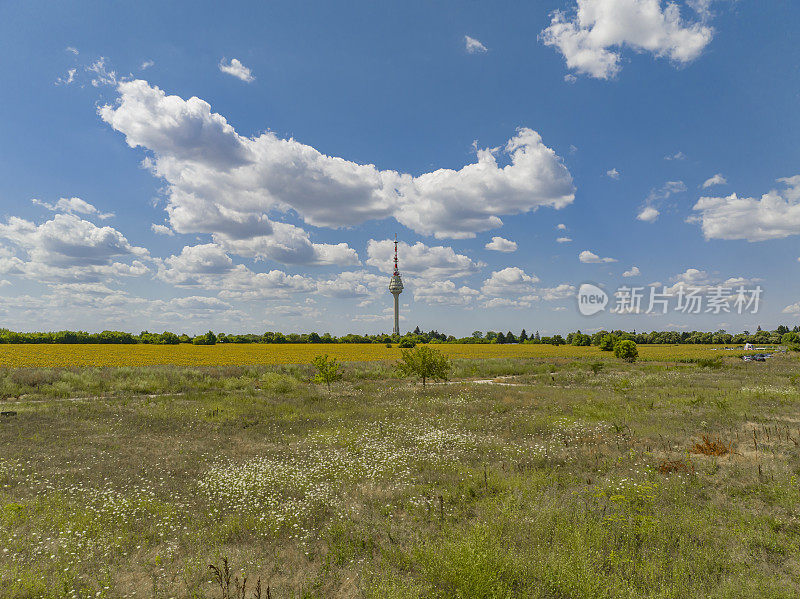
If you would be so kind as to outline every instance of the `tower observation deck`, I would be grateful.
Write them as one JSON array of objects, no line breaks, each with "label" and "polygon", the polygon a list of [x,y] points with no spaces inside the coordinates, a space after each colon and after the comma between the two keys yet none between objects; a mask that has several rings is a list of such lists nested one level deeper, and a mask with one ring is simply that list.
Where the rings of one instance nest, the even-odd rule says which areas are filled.
[{"label": "tower observation deck", "polygon": [[400,335],[399,322],[399,296],[403,289],[403,284],[398,267],[398,242],[395,234],[394,263],[394,270],[389,285],[389,290],[394,299],[394,320],[393,335]]}]

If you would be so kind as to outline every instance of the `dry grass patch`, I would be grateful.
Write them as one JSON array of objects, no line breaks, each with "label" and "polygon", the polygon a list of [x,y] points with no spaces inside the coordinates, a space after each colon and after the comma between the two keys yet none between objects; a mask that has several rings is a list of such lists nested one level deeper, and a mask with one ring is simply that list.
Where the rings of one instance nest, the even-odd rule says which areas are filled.
[{"label": "dry grass patch", "polygon": [[694,465],[690,462],[680,459],[677,460],[663,460],[659,465],[657,469],[661,474],[682,473],[695,473]]},{"label": "dry grass patch", "polygon": [[709,456],[722,456],[734,453],[733,445],[731,444],[726,445],[724,442],[719,439],[713,439],[707,435],[702,435],[702,443],[695,443],[690,450],[691,453]]}]

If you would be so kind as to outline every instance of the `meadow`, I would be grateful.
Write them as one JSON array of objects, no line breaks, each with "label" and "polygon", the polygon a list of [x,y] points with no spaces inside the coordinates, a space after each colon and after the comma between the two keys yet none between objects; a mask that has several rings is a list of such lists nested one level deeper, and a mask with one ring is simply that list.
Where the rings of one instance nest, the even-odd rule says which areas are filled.
[{"label": "meadow", "polygon": [[[206,346],[183,344],[178,345],[116,344],[0,344],[0,367],[126,367],[163,365],[196,366],[306,364],[316,355],[325,353],[342,361],[396,361],[402,352],[395,343],[390,349],[381,344],[305,344],[221,344]],[[596,347],[556,346],[541,344],[438,344],[436,348],[452,358],[467,359],[507,358],[585,358],[600,357],[603,353]],[[640,360],[712,358],[722,354],[734,356],[734,352],[724,350],[725,346],[703,345],[639,345]]]},{"label": "meadow", "polygon": [[[120,363],[116,347],[37,346],[22,360],[18,347],[1,347],[0,410],[15,413],[0,417],[0,596],[18,598],[222,598],[243,596],[235,588],[247,577],[246,598],[253,597],[260,579],[262,597],[281,598],[363,597],[368,598],[615,598],[798,597],[800,586],[800,363],[792,351],[764,362],[742,362],[733,353],[692,346],[639,348],[642,361],[629,365],[593,348],[537,346],[438,346],[455,357],[450,381],[426,388],[393,373],[394,349],[364,345],[359,361],[349,361],[331,392],[311,382],[310,357],[323,351],[344,359],[354,347],[300,346],[124,347],[124,351],[149,351]],[[60,355],[63,362],[11,368],[43,356]],[[176,358],[190,354],[189,362],[150,366],[146,359]],[[246,365],[225,365],[226,351],[249,357]],[[297,363],[272,364],[278,352],[288,352]],[[234,581],[225,589],[225,562]],[[209,565],[221,570],[222,587]]]}]

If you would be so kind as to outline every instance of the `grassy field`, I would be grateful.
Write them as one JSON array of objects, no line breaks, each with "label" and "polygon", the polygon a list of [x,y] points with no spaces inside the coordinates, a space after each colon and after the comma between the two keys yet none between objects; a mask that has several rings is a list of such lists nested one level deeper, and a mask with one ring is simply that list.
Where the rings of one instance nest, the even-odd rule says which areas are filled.
[{"label": "grassy field", "polygon": [[[0,409],[17,413],[0,418],[0,597],[226,598],[209,567],[229,562],[233,576],[246,577],[248,599],[258,578],[271,597],[466,598],[798,597],[800,587],[800,360],[788,353],[764,363],[704,359],[724,353],[681,345],[672,355],[639,348],[650,361],[627,365],[590,348],[510,347],[479,346],[507,357],[456,360],[451,383],[423,388],[393,375],[386,361],[351,363],[331,393],[311,383],[308,366],[140,367],[0,370]],[[174,351],[298,351],[296,346],[180,348]],[[386,360],[391,350],[369,347],[378,354],[362,359]],[[124,349],[168,351],[174,349],[136,346]],[[312,347],[335,355],[340,346]]]},{"label": "grassy field", "polygon": [[[326,353],[343,361],[392,361],[398,359],[401,351],[396,345],[389,349],[382,344],[220,344],[212,346],[176,345],[124,345],[102,344],[72,345],[50,344],[0,344],[0,367],[82,367],[87,366],[110,367],[167,365],[192,366],[306,364],[317,354]],[[546,358],[550,357],[573,358],[599,357],[602,353],[597,347],[582,347],[541,345],[442,344],[435,346],[452,358],[476,359],[493,358]],[[727,355],[735,352],[724,351],[722,346],[700,345],[639,345],[640,359],[649,360],[714,357],[723,352]]]}]

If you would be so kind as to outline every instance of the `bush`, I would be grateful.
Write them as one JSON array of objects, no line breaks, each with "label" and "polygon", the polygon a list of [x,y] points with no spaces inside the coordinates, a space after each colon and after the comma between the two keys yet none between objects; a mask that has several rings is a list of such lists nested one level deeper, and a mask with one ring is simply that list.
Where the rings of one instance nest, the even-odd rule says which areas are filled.
[{"label": "bush", "polygon": [[341,379],[342,375],[339,370],[340,364],[336,358],[330,359],[326,353],[325,355],[321,355],[315,356],[312,361],[313,366],[318,370],[314,377],[314,381],[321,384],[326,384],[329,392],[331,389],[331,383]]},{"label": "bush", "polygon": [[592,372],[595,376],[596,375],[603,370],[605,366],[603,362],[591,362],[593,363],[589,363],[589,368]]},{"label": "bush", "polygon": [[60,379],[60,375],[57,371],[50,369],[28,368],[19,368],[11,371],[10,376],[11,381],[22,387],[32,387],[38,389],[44,385],[51,385]]},{"label": "bush", "polygon": [[416,344],[412,339],[404,338],[406,339],[402,339],[398,345],[399,348],[414,348]]},{"label": "bush", "polygon": [[601,340],[598,346],[600,350],[605,351],[613,351],[615,346],[618,341],[617,336],[610,334],[606,334]]},{"label": "bush", "polygon": [[426,385],[426,380],[430,378],[436,380],[447,380],[451,367],[449,360],[438,350],[426,346],[422,346],[411,350],[404,350],[401,354],[401,360],[396,365],[399,372],[404,376],[415,376],[421,379],[423,384],[424,389]]},{"label": "bush", "polygon": [[631,363],[635,362],[638,356],[638,350],[635,342],[628,340],[621,340],[614,347],[614,355],[618,358]]}]

